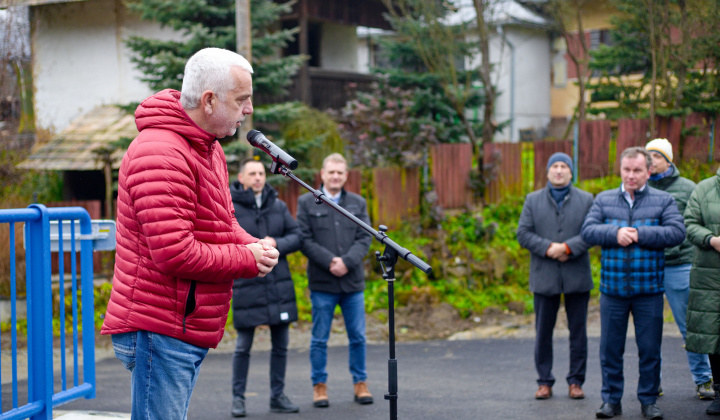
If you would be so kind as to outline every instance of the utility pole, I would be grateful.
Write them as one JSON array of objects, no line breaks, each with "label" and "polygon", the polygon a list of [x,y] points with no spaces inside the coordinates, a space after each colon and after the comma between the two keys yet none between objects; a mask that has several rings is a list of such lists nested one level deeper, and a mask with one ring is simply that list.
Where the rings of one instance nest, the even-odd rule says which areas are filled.
[{"label": "utility pole", "polygon": [[[245,57],[248,61],[252,63],[252,39],[250,5],[250,0],[235,0],[236,10],[236,49],[239,54]],[[240,129],[240,140],[246,139],[247,134],[253,127],[252,114],[246,116],[244,121]]]}]

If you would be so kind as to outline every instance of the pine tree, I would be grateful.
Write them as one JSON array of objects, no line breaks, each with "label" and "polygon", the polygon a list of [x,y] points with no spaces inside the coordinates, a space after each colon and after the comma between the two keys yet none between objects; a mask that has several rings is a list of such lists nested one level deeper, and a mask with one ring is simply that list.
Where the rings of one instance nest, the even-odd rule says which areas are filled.
[{"label": "pine tree", "polygon": [[473,143],[482,133],[482,122],[475,118],[466,118],[466,114],[482,105],[484,97],[479,87],[479,74],[476,69],[465,69],[463,64],[478,53],[477,43],[466,40],[470,29],[467,24],[448,25],[445,21],[448,15],[456,11],[451,1],[440,2],[433,0],[405,0],[395,1],[385,0],[390,12],[388,19],[396,35],[380,41],[382,54],[387,64],[378,68],[378,73],[387,76],[388,86],[414,90],[415,113],[419,117],[430,117],[434,122],[438,142],[448,143],[465,141]]},{"label": "pine tree", "polygon": [[[465,68],[478,54],[482,45],[474,28],[478,22],[448,23],[448,17],[457,11],[454,1],[420,0],[382,0],[389,11],[387,18],[396,34],[379,40],[385,64],[375,70],[381,77],[371,95],[360,95],[343,110],[342,129],[356,160],[410,166],[417,163],[430,144],[437,142],[443,143],[466,142],[472,144],[477,171],[473,172],[473,183],[481,196],[484,192],[485,179],[483,157],[483,128],[497,129],[492,121],[484,121],[479,111],[487,101],[480,68]],[[388,150],[387,139],[394,139],[391,144],[404,146],[393,151]],[[396,139],[408,140],[405,145]],[[377,155],[383,158],[378,162]]]},{"label": "pine tree", "polygon": [[[144,75],[143,80],[155,90],[170,88],[180,90],[184,64],[193,53],[205,47],[213,47],[236,50],[235,9],[235,0],[131,0],[128,4],[130,9],[138,13],[142,19],[155,21],[184,35],[184,41],[169,41],[133,36],[128,39],[127,44],[134,54],[132,60]],[[252,47],[252,62],[255,72],[253,79],[254,90],[271,95],[283,94],[291,83],[291,78],[301,66],[306,57],[296,55],[283,57],[278,53],[296,34],[297,28],[276,30],[279,17],[291,10],[292,2],[280,4],[269,0],[251,0]]]}]

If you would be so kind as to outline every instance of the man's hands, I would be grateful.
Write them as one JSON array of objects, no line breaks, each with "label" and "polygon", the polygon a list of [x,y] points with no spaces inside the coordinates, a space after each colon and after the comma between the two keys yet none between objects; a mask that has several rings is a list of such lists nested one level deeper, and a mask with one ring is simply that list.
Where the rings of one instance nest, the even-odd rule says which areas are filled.
[{"label": "man's hands", "polygon": [[718,252],[720,252],[720,237],[712,237],[710,240],[710,245]]},{"label": "man's hands", "polygon": [[622,227],[618,229],[617,236],[617,240],[619,245],[623,247],[627,247],[629,245],[633,243],[638,243],[638,233],[636,228],[630,227]]},{"label": "man's hands", "polygon": [[558,260],[561,262],[567,261],[569,257],[566,252],[566,247],[564,243],[557,243],[553,242],[550,246],[546,252],[546,257]]},{"label": "man's hands", "polygon": [[264,241],[268,243],[271,246],[275,248],[277,248],[277,243],[275,239],[271,237],[267,236],[261,240]]},{"label": "man's hands", "polygon": [[344,263],[341,257],[334,257],[331,261],[329,268],[330,272],[337,277],[341,277],[348,273],[348,269]]},{"label": "man's hands", "polygon": [[258,276],[263,277],[272,270],[272,269],[278,262],[279,252],[274,246],[270,245],[270,242],[264,239],[254,243],[244,245],[253,252],[259,272]]}]

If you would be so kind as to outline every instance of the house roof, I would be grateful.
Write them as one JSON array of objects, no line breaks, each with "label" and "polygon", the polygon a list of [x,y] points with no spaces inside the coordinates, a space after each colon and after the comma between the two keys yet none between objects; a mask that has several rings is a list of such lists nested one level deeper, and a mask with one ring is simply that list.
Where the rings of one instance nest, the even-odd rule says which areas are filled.
[{"label": "house roof", "polygon": [[6,8],[14,6],[33,6],[54,3],[66,3],[78,1],[88,1],[86,0],[0,0],[0,8]]},{"label": "house roof", "polygon": [[[536,27],[545,27],[549,26],[551,22],[517,2],[513,0],[501,0],[493,3],[486,11],[486,21],[496,26],[508,24],[513,25]],[[458,10],[446,19],[448,24],[459,24],[465,22],[475,22],[476,14],[472,0],[460,0],[455,3]]]},{"label": "house roof", "polygon": [[[98,147],[104,146],[123,138],[135,138],[138,134],[134,116],[113,105],[106,105],[97,107],[76,119],[58,135],[34,151],[27,159],[20,163],[18,167],[26,169],[70,171],[101,170],[102,164],[93,150]],[[113,168],[118,168],[124,152],[118,149],[113,156],[114,160]]]}]

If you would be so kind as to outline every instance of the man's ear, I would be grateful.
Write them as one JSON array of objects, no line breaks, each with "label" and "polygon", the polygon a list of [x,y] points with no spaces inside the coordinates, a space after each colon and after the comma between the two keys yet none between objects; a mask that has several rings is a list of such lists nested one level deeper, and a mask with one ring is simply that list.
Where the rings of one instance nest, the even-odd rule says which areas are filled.
[{"label": "man's ear", "polygon": [[200,105],[203,110],[207,115],[211,115],[213,111],[216,104],[217,98],[215,94],[211,90],[207,90],[202,93],[200,100]]}]

